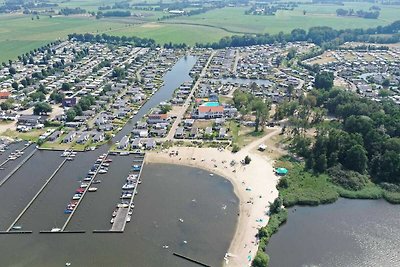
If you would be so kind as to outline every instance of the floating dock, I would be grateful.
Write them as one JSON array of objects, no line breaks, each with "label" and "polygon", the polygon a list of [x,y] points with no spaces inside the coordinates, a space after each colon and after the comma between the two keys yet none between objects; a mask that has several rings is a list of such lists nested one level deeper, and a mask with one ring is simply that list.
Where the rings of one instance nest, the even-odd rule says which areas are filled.
[{"label": "floating dock", "polygon": [[181,254],[177,253],[174,252],[173,255],[178,257],[184,259],[193,263],[195,263],[201,266],[208,267],[212,267],[209,265],[205,264],[201,262],[188,257]]},{"label": "floating dock", "polygon": [[[132,204],[135,196],[137,192],[137,190],[141,176],[143,168],[144,162],[144,156],[143,156],[140,161],[141,162],[140,167],[141,165],[137,180],[137,183],[135,187],[131,198],[129,204],[129,206],[125,208],[119,208],[117,212],[117,214],[114,219],[114,222],[111,229],[108,231],[113,232],[123,232],[125,228],[129,214],[128,214]],[[139,161],[133,160],[134,163],[138,162]]]}]

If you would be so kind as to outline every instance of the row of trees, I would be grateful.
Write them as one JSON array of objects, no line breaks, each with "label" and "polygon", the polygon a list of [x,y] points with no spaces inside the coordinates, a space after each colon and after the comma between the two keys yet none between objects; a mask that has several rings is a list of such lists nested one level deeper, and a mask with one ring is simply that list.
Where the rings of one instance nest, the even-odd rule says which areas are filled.
[{"label": "row of trees", "polygon": [[[345,42],[354,41],[360,41],[365,42],[378,40],[384,43],[387,42],[396,42],[400,40],[400,36],[398,33],[400,29],[400,19],[386,26],[379,26],[374,28],[364,29],[356,29],[336,30],[330,27],[313,27],[306,31],[302,29],[294,29],[288,34],[284,34],[283,32],[273,35],[268,34],[248,35],[240,35],[242,36],[235,35],[222,38],[219,42],[203,44],[197,43],[196,46],[201,47],[209,47],[217,49],[228,47],[236,47],[267,44],[291,42],[296,41],[308,41],[320,45],[334,46],[342,44]],[[376,34],[389,34],[394,35],[390,37],[373,36]]]},{"label": "row of trees", "polygon": [[68,37],[71,40],[75,40],[85,42],[111,43],[116,44],[124,44],[129,43],[139,47],[156,47],[156,45],[155,40],[148,38],[141,38],[134,36],[121,36],[123,37],[109,35],[105,34],[101,34],[95,35],[88,33],[83,34],[79,34],[73,33],[74,34],[69,34]]},{"label": "row of trees", "polygon": [[380,13],[380,12],[376,10],[374,11],[367,11],[359,10],[355,12],[353,9],[346,10],[341,8],[340,8],[336,10],[337,17],[338,16],[356,16],[361,18],[372,19],[376,19],[379,17]]}]

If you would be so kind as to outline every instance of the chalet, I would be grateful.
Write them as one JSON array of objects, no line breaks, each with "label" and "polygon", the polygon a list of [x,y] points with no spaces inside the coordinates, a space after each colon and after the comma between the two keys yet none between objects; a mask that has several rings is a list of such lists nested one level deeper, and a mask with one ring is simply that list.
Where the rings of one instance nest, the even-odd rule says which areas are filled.
[{"label": "chalet", "polygon": [[77,98],[75,97],[67,97],[62,101],[62,105],[65,107],[72,107],[76,105],[77,103]]},{"label": "chalet", "polygon": [[48,137],[48,141],[53,142],[61,136],[62,132],[60,131],[56,131],[54,132]]},{"label": "chalet", "polygon": [[18,119],[18,125],[33,126],[37,125],[38,124],[43,122],[42,117],[43,116],[35,115],[21,115]]},{"label": "chalet", "polygon": [[197,138],[198,132],[198,128],[196,127],[192,127],[190,132],[189,135],[190,138]]},{"label": "chalet", "polygon": [[227,137],[226,129],[222,127],[223,128],[220,128],[218,136],[220,139],[223,139]]},{"label": "chalet", "polygon": [[184,136],[184,128],[182,127],[178,127],[175,132],[174,137],[177,138],[183,138]]},{"label": "chalet", "polygon": [[79,137],[76,142],[80,144],[86,143],[88,140],[90,136],[90,133],[88,132],[83,132]]},{"label": "chalet", "polygon": [[147,123],[149,124],[153,124],[160,123],[168,121],[168,115],[166,114],[149,114],[148,116]]},{"label": "chalet", "polygon": [[8,99],[10,97],[11,93],[8,91],[2,90],[4,91],[0,91],[0,99]]},{"label": "chalet", "polygon": [[75,131],[71,131],[71,133],[70,131],[64,139],[63,138],[63,143],[69,143],[73,141],[76,136],[76,132]]},{"label": "chalet", "polygon": [[136,149],[140,149],[141,147],[141,145],[140,138],[134,138],[131,143],[131,148]]},{"label": "chalet", "polygon": [[95,134],[93,138],[92,137],[93,142],[101,142],[105,140],[105,138],[104,133],[100,132],[99,132]]},{"label": "chalet", "polygon": [[117,148],[120,149],[127,149],[129,145],[129,138],[128,136],[124,136],[120,141],[118,144]]},{"label": "chalet", "polygon": [[155,148],[156,146],[156,141],[153,139],[148,139],[145,144],[146,149],[150,150],[151,149]]}]

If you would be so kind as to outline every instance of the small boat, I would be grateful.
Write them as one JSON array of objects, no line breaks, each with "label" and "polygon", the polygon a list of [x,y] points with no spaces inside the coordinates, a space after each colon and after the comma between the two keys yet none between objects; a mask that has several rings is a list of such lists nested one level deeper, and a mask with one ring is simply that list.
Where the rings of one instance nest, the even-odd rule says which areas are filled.
[{"label": "small boat", "polygon": [[109,158],[108,158],[104,160],[104,162],[109,163],[111,163],[113,160]]},{"label": "small boat", "polygon": [[89,184],[87,183],[81,183],[80,187],[83,188],[85,188],[89,186]]},{"label": "small boat", "polygon": [[126,221],[126,222],[130,222],[131,220],[131,216],[128,215]]},{"label": "small boat", "polygon": [[79,200],[81,198],[82,194],[75,194],[72,199],[75,200]]},{"label": "small boat", "polygon": [[131,183],[127,183],[123,185],[122,188],[124,190],[128,190],[136,188],[135,187],[135,185]]},{"label": "small boat", "polygon": [[181,218],[179,218],[179,222],[183,223],[185,221]]},{"label": "small boat", "polygon": [[82,194],[85,190],[84,188],[79,188],[74,192]]},{"label": "small boat", "polygon": [[75,159],[71,157],[67,157],[66,160],[71,161],[73,161]]},{"label": "small boat", "polygon": [[64,214],[71,214],[72,212],[73,211],[69,209],[65,209],[64,212]]},{"label": "small boat", "polygon": [[82,180],[85,181],[91,181],[93,179],[90,177],[86,177]]},{"label": "small boat", "polygon": [[111,224],[113,224],[115,219],[113,217],[110,221]]},{"label": "small boat", "polygon": [[59,232],[62,230],[59,228],[53,228],[52,227],[51,232]]},{"label": "small boat", "polygon": [[106,174],[107,172],[107,170],[105,169],[101,169],[97,172],[100,174]]},{"label": "small boat", "polygon": [[122,194],[120,198],[123,199],[129,199],[134,195],[131,193],[124,193],[126,194]]},{"label": "small boat", "polygon": [[101,180],[95,180],[91,183],[93,184],[97,184],[101,183]]},{"label": "small boat", "polygon": [[129,205],[124,203],[121,203],[117,204],[117,207],[120,208],[125,208],[129,207]]},{"label": "small boat", "polygon": [[88,174],[91,175],[95,175],[97,173],[94,171],[89,171]]},{"label": "small boat", "polygon": [[142,180],[138,180],[138,184],[141,184],[142,182]]},{"label": "small boat", "polygon": [[133,214],[133,210],[131,208],[128,212],[128,215],[132,215]]},{"label": "small boat", "polygon": [[108,163],[102,163],[102,166],[105,167],[109,167],[111,165]]},{"label": "small boat", "polygon": [[165,249],[168,249],[170,247],[167,245],[163,245],[164,250]]},{"label": "small boat", "polygon": [[13,225],[12,230],[21,230],[22,228],[22,226],[14,226]]},{"label": "small boat", "polygon": [[92,187],[88,188],[88,191],[91,192],[96,192],[97,190],[97,188],[95,187]]},{"label": "small boat", "polygon": [[116,216],[118,212],[118,208],[114,210],[112,214],[112,217],[115,217]]},{"label": "small boat", "polygon": [[133,165],[132,170],[135,171],[140,171],[141,167],[138,165]]},{"label": "small boat", "polygon": [[119,154],[122,156],[126,156],[130,154],[129,152],[120,152]]}]

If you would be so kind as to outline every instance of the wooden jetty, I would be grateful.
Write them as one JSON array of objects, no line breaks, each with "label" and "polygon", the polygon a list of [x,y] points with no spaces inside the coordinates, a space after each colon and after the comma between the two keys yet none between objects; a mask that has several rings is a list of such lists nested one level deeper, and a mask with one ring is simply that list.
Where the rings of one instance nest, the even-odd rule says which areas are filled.
[{"label": "wooden jetty", "polygon": [[188,257],[178,253],[176,253],[174,251],[173,255],[178,257],[184,259],[193,263],[195,263],[201,266],[207,267],[211,267],[211,266],[206,264],[194,259]]}]

